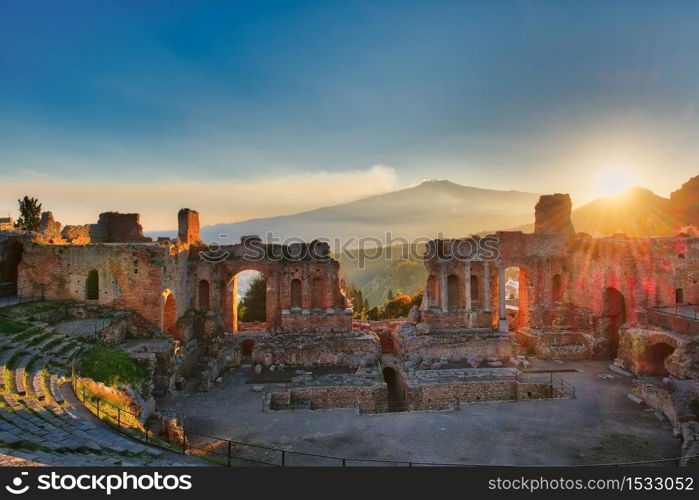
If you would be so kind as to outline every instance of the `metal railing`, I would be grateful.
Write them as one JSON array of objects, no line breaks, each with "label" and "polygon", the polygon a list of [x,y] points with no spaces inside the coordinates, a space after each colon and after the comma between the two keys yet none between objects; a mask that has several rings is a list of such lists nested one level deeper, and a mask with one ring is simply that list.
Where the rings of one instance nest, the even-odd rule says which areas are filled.
[{"label": "metal railing", "polygon": [[646,307],[647,310],[669,315],[697,320],[699,320],[699,305],[683,304],[675,304],[670,306],[662,306]]},{"label": "metal railing", "polygon": [[[7,287],[7,289],[11,289],[11,294],[2,296],[0,294],[0,314],[3,313],[2,308],[10,306],[29,302],[45,300],[45,284],[38,287],[32,287],[31,291],[29,290],[24,290],[20,287],[16,287],[16,283],[11,283],[9,284],[0,284],[0,287]],[[2,289],[0,289],[0,293],[2,293]]]},{"label": "metal railing", "polygon": [[[268,446],[254,444],[192,432],[185,432],[183,428],[169,429],[182,436],[178,443],[169,443],[157,437],[149,427],[148,423],[133,425],[135,421],[140,421],[135,413],[123,409],[99,397],[82,384],[74,372],[70,381],[77,398],[84,404],[86,408],[103,421],[128,437],[141,441],[148,445],[182,454],[200,457],[221,465],[232,466],[269,466],[278,467],[301,466],[324,466],[345,467],[368,466],[431,467],[473,467],[488,466],[492,464],[468,463],[428,462],[344,457],[287,450]],[[612,466],[641,465],[679,463],[682,459],[694,458],[699,456],[695,454],[685,456],[633,462],[589,464],[583,465]],[[133,418],[123,418],[127,414]]]}]

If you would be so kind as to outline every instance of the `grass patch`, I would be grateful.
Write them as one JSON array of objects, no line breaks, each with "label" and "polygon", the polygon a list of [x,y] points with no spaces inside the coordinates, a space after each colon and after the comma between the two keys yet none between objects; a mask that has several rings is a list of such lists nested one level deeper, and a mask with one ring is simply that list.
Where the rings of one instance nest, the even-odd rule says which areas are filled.
[{"label": "grass patch", "polygon": [[130,384],[136,386],[142,382],[147,375],[146,368],[136,362],[124,353],[104,346],[96,345],[85,352],[79,367],[79,372],[82,377],[87,377],[111,387],[116,387],[119,382]]},{"label": "grass patch", "polygon": [[37,335],[41,335],[42,329],[37,327],[32,327],[15,336],[13,339],[16,342],[24,341],[29,339]]},{"label": "grass patch", "polygon": [[31,340],[25,344],[28,346],[34,346],[39,344],[50,337],[54,335],[54,333],[52,332],[46,332],[42,334],[34,337]]},{"label": "grass patch", "polygon": [[0,316],[0,332],[11,334],[14,334],[22,332],[27,329],[29,325],[23,322]]},{"label": "grass patch", "polygon": [[6,314],[16,318],[31,316],[48,312],[64,307],[64,304],[60,302],[38,301],[34,301],[13,305],[6,309]]}]

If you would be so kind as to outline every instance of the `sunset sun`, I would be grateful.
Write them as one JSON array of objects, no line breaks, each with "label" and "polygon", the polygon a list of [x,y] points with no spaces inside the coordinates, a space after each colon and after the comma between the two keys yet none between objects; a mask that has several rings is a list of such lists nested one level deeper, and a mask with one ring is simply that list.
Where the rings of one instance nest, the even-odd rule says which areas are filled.
[{"label": "sunset sun", "polygon": [[618,168],[612,168],[599,171],[597,178],[597,191],[600,196],[608,196],[620,194],[626,190],[634,184],[634,177],[632,172],[626,169]]}]

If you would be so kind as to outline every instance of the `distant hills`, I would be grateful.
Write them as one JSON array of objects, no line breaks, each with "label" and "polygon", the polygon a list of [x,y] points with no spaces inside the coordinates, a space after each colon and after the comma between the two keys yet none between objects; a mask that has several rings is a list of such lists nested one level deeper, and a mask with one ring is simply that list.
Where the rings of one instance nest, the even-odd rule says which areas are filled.
[{"label": "distant hills", "polygon": [[425,181],[416,186],[337,205],[320,208],[292,215],[253,219],[239,222],[202,227],[201,236],[204,241],[218,240],[220,234],[227,234],[229,243],[237,243],[242,235],[259,235],[263,237],[268,231],[278,238],[296,237],[307,241],[319,237],[332,237],[344,242],[360,237],[372,237],[384,242],[387,230],[394,237],[402,237],[409,241],[419,238],[434,238],[441,233],[448,237],[454,237],[529,223],[533,218],[534,206],[540,195],[535,193],[494,190],[463,186],[447,181]]},{"label": "distant hills", "polygon": [[[216,241],[220,234],[228,234],[227,242],[238,243],[240,236],[257,234],[264,238],[268,232],[279,238],[298,238],[308,241],[320,237],[336,237],[343,243],[361,237],[373,237],[384,243],[386,233],[411,241],[421,238],[434,238],[441,233],[446,237],[457,237],[500,230],[533,231],[534,207],[540,195],[535,193],[484,189],[459,185],[445,180],[430,180],[409,188],[291,215],[256,219],[202,227],[201,234],[204,241]],[[611,236],[621,232],[633,237],[649,236],[673,236],[682,226],[699,226],[699,176],[694,176],[668,198],[661,197],[642,187],[631,188],[622,194],[600,198],[574,210],[571,215],[575,230],[597,236]],[[376,250],[356,251],[354,243],[338,254],[345,281],[358,285],[372,306],[383,302],[388,289],[409,293],[424,285],[425,273],[423,264],[413,259],[405,260],[399,256],[410,247],[401,245],[391,247],[392,253],[380,247],[381,258],[372,260],[368,258]],[[359,257],[365,257],[363,265],[358,265]]]},{"label": "distant hills", "polygon": [[[632,237],[673,236],[685,226],[699,226],[699,176],[695,176],[685,183],[668,198],[658,196],[648,189],[640,187],[633,187],[618,195],[602,197],[572,211],[571,218],[576,231],[590,234],[594,236],[611,236],[620,232]],[[526,232],[532,232],[535,226],[531,223],[515,228]]]}]

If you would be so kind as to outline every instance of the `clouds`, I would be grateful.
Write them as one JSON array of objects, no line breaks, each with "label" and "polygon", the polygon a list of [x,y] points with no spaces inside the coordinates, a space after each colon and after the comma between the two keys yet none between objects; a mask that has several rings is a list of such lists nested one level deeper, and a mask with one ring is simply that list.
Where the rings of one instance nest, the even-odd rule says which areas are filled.
[{"label": "clouds", "polygon": [[179,177],[168,180],[150,181],[147,177],[137,180],[113,182],[90,179],[74,180],[48,175],[36,175],[28,179],[16,178],[0,184],[0,210],[16,210],[16,199],[26,195],[38,197],[43,204],[43,209],[52,211],[56,219],[65,224],[83,224],[97,221],[98,213],[106,211],[138,212],[142,215],[141,222],[146,230],[169,229],[176,227],[176,213],[182,206],[199,210],[203,224],[238,221],[253,218],[289,214],[320,207],[333,205],[397,189],[397,172],[391,167],[376,165],[368,169],[337,172],[321,171],[259,177],[248,180],[198,180],[196,169],[192,169],[190,178]]}]

